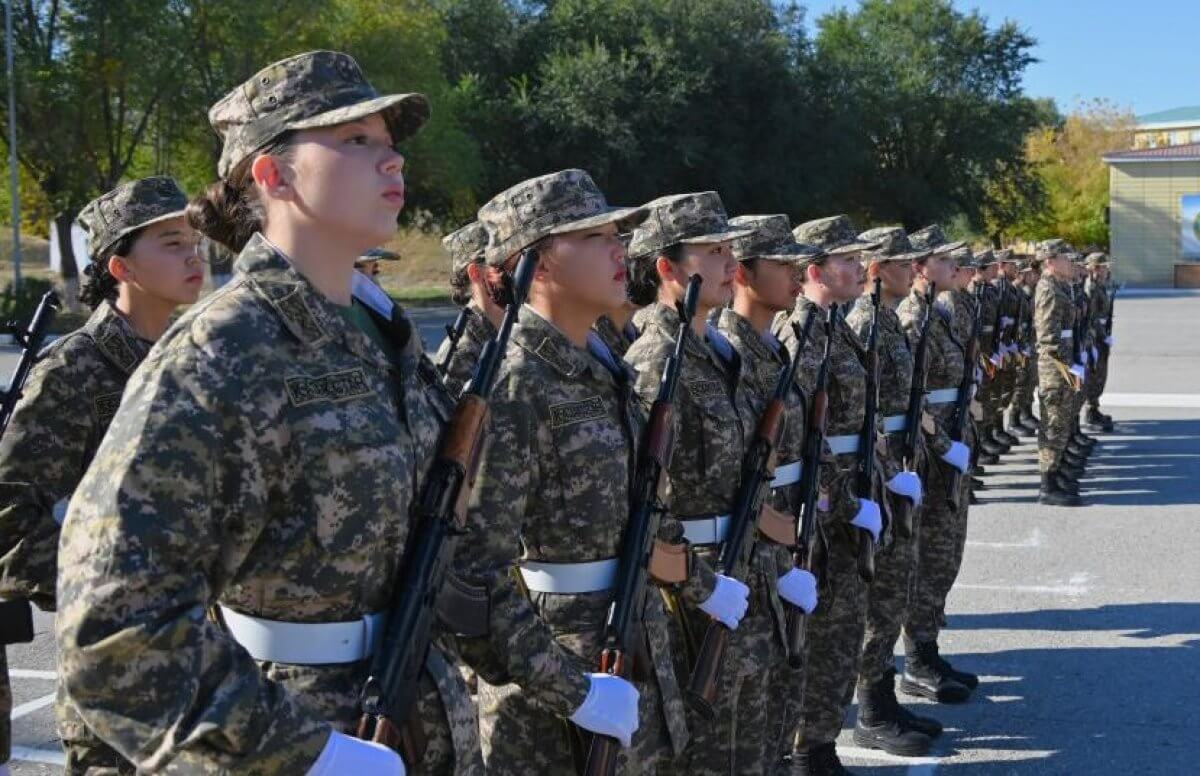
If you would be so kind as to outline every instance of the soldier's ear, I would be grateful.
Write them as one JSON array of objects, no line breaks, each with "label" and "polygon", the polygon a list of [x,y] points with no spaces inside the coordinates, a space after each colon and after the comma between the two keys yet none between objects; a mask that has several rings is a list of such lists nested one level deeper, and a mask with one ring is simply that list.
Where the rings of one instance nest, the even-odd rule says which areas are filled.
[{"label": "soldier's ear", "polygon": [[107,267],[110,275],[119,282],[127,283],[133,279],[133,271],[131,267],[124,257],[115,254],[108,259]]}]

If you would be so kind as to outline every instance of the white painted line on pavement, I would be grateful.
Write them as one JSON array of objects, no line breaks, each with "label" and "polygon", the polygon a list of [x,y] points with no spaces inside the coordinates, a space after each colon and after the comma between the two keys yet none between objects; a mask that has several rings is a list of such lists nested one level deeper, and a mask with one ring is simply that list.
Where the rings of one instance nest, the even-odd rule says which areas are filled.
[{"label": "white painted line on pavement", "polygon": [[1106,393],[1102,399],[1103,406],[1126,407],[1153,407],[1176,408],[1200,408],[1200,394],[1137,393]]},{"label": "white painted line on pavement", "polygon": [[52,680],[56,678],[56,672],[48,670],[33,670],[29,669],[9,668],[9,675],[16,678],[45,679]]},{"label": "white painted line on pavement", "polygon": [[1089,582],[1092,575],[1085,573],[1079,573],[1071,576],[1065,583],[1053,585],[983,584],[972,584],[956,583],[956,588],[973,590],[1018,593],[1045,594],[1072,597],[1080,597],[1090,592]]},{"label": "white painted line on pavement", "polygon": [[905,757],[893,755],[883,751],[858,747],[845,747],[838,745],[837,750],[839,756],[887,763],[891,764],[915,766],[936,766],[942,761],[937,757]]},{"label": "white painted line on pavement", "polygon": [[23,761],[62,766],[66,765],[65,753],[60,751],[13,745],[12,750],[12,761]]},{"label": "white painted line on pavement", "polygon": [[31,713],[52,704],[56,696],[52,693],[20,705],[14,708],[11,713],[11,719],[14,721]]},{"label": "white painted line on pavement", "polygon": [[1041,530],[1035,527],[1028,538],[1019,542],[995,542],[977,541],[967,540],[966,545],[971,546],[994,549],[1032,548],[1041,546],[1042,540]]}]

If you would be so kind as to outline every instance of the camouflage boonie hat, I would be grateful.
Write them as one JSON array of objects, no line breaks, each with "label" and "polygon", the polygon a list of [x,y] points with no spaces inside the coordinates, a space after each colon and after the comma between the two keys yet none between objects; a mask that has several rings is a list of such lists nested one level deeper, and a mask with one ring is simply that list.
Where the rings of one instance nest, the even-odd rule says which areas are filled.
[{"label": "camouflage boonie hat", "polygon": [[878,243],[879,247],[864,254],[863,261],[878,262],[897,262],[916,261],[932,254],[931,250],[915,250],[903,228],[899,226],[889,226],[873,228],[858,235],[858,241],[865,243]]},{"label": "camouflage boonie hat", "polygon": [[569,169],[523,181],[496,195],[477,212],[479,221],[486,229],[488,240],[485,250],[485,260],[491,266],[501,266],[513,255],[546,237],[614,223],[622,233],[640,223],[646,216],[645,208],[614,208],[609,206],[604,196],[587,172],[579,169]]},{"label": "camouflage boonie hat", "polygon": [[796,242],[792,236],[790,220],[786,214],[758,215],[739,216],[729,220],[729,226],[754,230],[749,234],[733,241],[733,255],[739,262],[755,258],[795,264],[803,264],[822,253],[819,249]]},{"label": "camouflage boonie hat", "polygon": [[995,260],[998,262],[1013,263],[1015,251],[1011,248],[1006,248],[994,251]]},{"label": "camouflage boonie hat", "polygon": [[812,245],[826,251],[857,244],[863,244],[858,240],[857,231],[849,216],[842,214],[812,220],[802,223],[793,230],[793,236],[798,242]]},{"label": "camouflage boonie hat", "polygon": [[473,221],[444,237],[441,242],[444,249],[450,256],[452,272],[457,273],[470,264],[475,263],[483,263],[484,250],[487,245],[488,237],[486,229],[479,221]]},{"label": "camouflage boonie hat", "polygon": [[656,255],[676,244],[702,244],[726,242],[749,236],[753,230],[731,228],[724,206],[716,191],[661,196],[643,206],[647,212],[646,219],[633,231],[629,248],[630,258],[640,258]]},{"label": "camouflage boonie hat", "polygon": [[1035,258],[1042,260],[1053,258],[1061,254],[1070,254],[1070,246],[1062,238],[1053,238],[1037,243],[1035,250]]},{"label": "camouflage boonie hat", "polygon": [[188,201],[186,196],[173,179],[165,176],[155,176],[125,183],[88,203],[76,218],[88,233],[90,258],[94,261],[121,238],[134,231],[157,222],[185,215]]},{"label": "camouflage boonie hat", "polygon": [[914,248],[919,250],[935,248],[947,244],[948,241],[942,228],[939,224],[932,224],[909,234],[908,237]]},{"label": "camouflage boonie hat", "polygon": [[384,248],[379,247],[368,250],[360,256],[356,263],[368,261],[394,261],[402,259],[400,254]]},{"label": "camouflage boonie hat", "polygon": [[1103,252],[1094,252],[1087,255],[1085,259],[1085,262],[1088,267],[1107,266],[1111,263],[1107,254]]},{"label": "camouflage boonie hat", "polygon": [[218,176],[225,179],[239,163],[287,131],[333,126],[380,113],[392,133],[393,142],[398,143],[414,135],[429,118],[430,108],[427,98],[419,93],[380,95],[367,81],[356,61],[347,54],[330,51],[313,51],[285,59],[267,66],[214,104],[208,114],[209,121],[224,143],[218,166]]},{"label": "camouflage boonie hat", "polygon": [[[975,255],[968,246],[960,242],[950,244],[946,246],[954,246],[948,251],[950,259],[954,261],[957,267],[962,268],[977,269],[982,266],[977,260]],[[940,254],[944,252],[940,249],[945,246],[939,246],[939,250],[935,250],[935,254]]]},{"label": "camouflage boonie hat", "polygon": [[981,268],[996,264],[998,261],[992,249],[986,247],[974,254],[976,265]]}]

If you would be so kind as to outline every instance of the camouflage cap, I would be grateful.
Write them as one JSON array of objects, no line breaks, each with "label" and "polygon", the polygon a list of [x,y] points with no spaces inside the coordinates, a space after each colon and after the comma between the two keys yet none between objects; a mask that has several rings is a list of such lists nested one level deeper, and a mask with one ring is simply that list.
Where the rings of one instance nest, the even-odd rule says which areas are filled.
[{"label": "camouflage cap", "polygon": [[526,180],[511,187],[492,198],[478,212],[478,220],[486,229],[488,240],[485,250],[485,260],[491,266],[501,266],[513,255],[545,237],[615,223],[620,231],[627,231],[646,218],[646,208],[614,208],[609,206],[604,196],[587,172],[579,169],[569,169]]},{"label": "camouflage cap", "polygon": [[1070,246],[1062,238],[1052,238],[1037,243],[1035,250],[1035,257],[1040,260],[1044,260],[1056,257],[1061,254],[1066,254],[1070,253]]},{"label": "camouflage cap", "polygon": [[1013,262],[1015,252],[1011,247],[994,251],[995,259],[998,262],[1002,262],[1009,263]]},{"label": "camouflage cap", "polygon": [[1088,267],[1106,266],[1110,264],[1109,256],[1106,253],[1097,251],[1089,254],[1085,257],[1085,262]]},{"label": "camouflage cap", "polygon": [[267,66],[214,104],[208,114],[210,123],[224,141],[217,174],[225,179],[239,163],[287,131],[333,126],[380,113],[388,124],[394,142],[398,143],[414,135],[430,116],[430,107],[426,96],[415,93],[380,95],[367,81],[356,61],[347,54],[330,51],[312,51],[285,59]]},{"label": "camouflage cap", "polygon": [[731,227],[724,206],[716,191],[708,191],[659,197],[645,205],[648,217],[632,232],[629,255],[636,258],[656,255],[676,244],[705,244],[731,241],[751,235],[752,229]]},{"label": "camouflage cap", "polygon": [[444,250],[450,255],[452,272],[457,273],[470,264],[475,263],[483,263],[484,251],[487,245],[488,239],[487,231],[479,221],[474,221],[443,237],[442,244]]},{"label": "camouflage cap", "polygon": [[981,268],[996,264],[998,261],[995,254],[991,248],[985,247],[979,251],[974,253],[976,265]]},{"label": "camouflage cap", "polygon": [[730,219],[728,223],[730,227],[752,229],[751,233],[733,241],[733,255],[739,262],[755,258],[803,265],[823,252],[814,247],[796,242],[792,236],[790,220],[784,213],[776,215],[756,215],[740,216]]},{"label": "camouflage cap", "polygon": [[362,254],[356,262],[375,261],[395,261],[401,259],[401,254],[381,247],[377,247],[369,250]]},{"label": "camouflage cap", "polygon": [[122,237],[136,230],[156,222],[185,215],[188,202],[187,197],[174,180],[165,176],[155,176],[125,183],[88,203],[76,218],[88,233],[90,259],[96,260]]},{"label": "camouflage cap", "polygon": [[864,254],[864,260],[872,262],[896,262],[917,261],[931,254],[931,250],[915,250],[903,228],[899,226],[876,227],[860,234],[857,238],[859,242],[868,243],[878,243],[879,247]]},{"label": "camouflage cap", "polygon": [[[948,251],[951,258],[959,268],[979,269],[982,265],[977,260],[975,255],[965,243],[958,242],[953,244],[946,244],[955,246]],[[937,253],[941,253],[944,251],[938,250]]]},{"label": "camouflage cap", "polygon": [[842,214],[812,220],[802,223],[793,230],[793,236],[799,242],[812,245],[829,252],[836,248],[858,244],[863,246],[859,250],[865,249],[867,245],[858,241],[857,230],[849,216]]},{"label": "camouflage cap", "polygon": [[931,249],[946,244],[948,240],[942,228],[939,224],[933,224],[913,232],[908,235],[911,244],[917,249]]}]

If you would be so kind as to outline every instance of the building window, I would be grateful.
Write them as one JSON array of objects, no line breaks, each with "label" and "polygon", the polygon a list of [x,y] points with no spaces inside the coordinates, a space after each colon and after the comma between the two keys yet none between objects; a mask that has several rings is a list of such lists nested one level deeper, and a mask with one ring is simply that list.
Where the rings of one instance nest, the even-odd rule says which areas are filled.
[{"label": "building window", "polygon": [[1200,129],[1192,129],[1190,132],[1190,143],[1196,144],[1200,144]]},{"label": "building window", "polygon": [[1170,146],[1177,146],[1186,144],[1188,135],[1185,131],[1173,131],[1170,133],[1169,142]]}]

